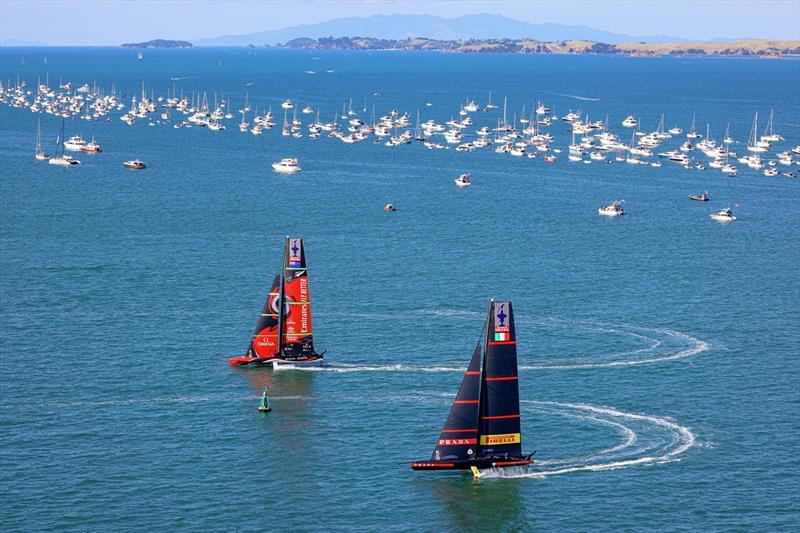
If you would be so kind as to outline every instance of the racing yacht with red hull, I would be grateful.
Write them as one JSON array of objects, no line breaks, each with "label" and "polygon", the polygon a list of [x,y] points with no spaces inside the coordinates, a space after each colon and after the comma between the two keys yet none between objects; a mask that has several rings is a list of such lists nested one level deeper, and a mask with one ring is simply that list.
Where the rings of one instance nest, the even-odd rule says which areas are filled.
[{"label": "racing yacht with red hull", "polygon": [[533,463],[532,454],[522,455],[518,378],[515,329],[511,301],[491,301],[485,332],[486,345],[483,351],[480,339],[475,349],[446,422],[430,460],[410,463],[413,470],[471,470],[478,476],[476,469],[482,469],[528,465]]},{"label": "racing yacht with red hull", "polygon": [[324,354],[314,352],[311,312],[307,267],[302,238],[287,237],[283,257],[283,267],[280,275],[276,275],[262,311],[246,354],[228,359],[231,366],[279,364],[283,363],[294,364],[317,362],[322,362]]}]

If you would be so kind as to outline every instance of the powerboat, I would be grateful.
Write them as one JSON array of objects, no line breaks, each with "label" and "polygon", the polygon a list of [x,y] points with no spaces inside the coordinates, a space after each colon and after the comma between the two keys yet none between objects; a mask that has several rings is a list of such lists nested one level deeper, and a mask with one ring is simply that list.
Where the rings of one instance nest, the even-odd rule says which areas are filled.
[{"label": "powerboat", "polygon": [[456,185],[461,188],[463,188],[471,186],[471,179],[469,173],[463,173],[454,180]]},{"label": "powerboat", "polygon": [[726,208],[718,212],[710,214],[711,219],[721,222],[731,222],[736,220],[736,217],[732,214],[732,210],[730,208]]},{"label": "powerboat", "polygon": [[298,160],[295,158],[285,158],[278,162],[273,163],[272,167],[275,171],[283,173],[296,173],[302,171],[298,164]]},{"label": "powerboat", "polygon": [[86,144],[85,140],[84,140],[78,135],[76,135],[64,142],[64,148],[71,151],[81,151]]},{"label": "powerboat", "polygon": [[705,202],[709,200],[708,194],[705,190],[702,194],[698,195],[689,195],[689,199],[697,201]]},{"label": "powerboat", "polygon": [[293,109],[294,107],[294,105],[291,99],[286,99],[281,105],[282,108],[287,109]]},{"label": "powerboat", "polygon": [[603,216],[614,217],[624,215],[624,210],[621,205],[620,201],[614,201],[609,205],[598,209],[598,214]]},{"label": "powerboat", "polygon": [[397,208],[391,203],[387,203],[383,208],[384,212],[393,212],[397,211]]},{"label": "powerboat", "polygon": [[622,123],[622,126],[627,128],[636,127],[638,123],[636,119],[632,116],[628,116]]},{"label": "powerboat", "polygon": [[142,161],[137,159],[135,160],[124,161],[123,166],[129,169],[137,170],[146,169],[146,164]]}]

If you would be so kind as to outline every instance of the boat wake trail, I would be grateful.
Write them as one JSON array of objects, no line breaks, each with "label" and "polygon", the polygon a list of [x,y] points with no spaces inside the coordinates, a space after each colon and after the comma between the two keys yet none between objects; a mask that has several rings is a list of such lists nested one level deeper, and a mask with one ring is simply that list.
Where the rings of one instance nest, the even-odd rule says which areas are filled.
[{"label": "boat wake trail", "polygon": [[529,468],[490,469],[482,472],[482,478],[540,478],[577,472],[595,472],[659,464],[681,460],[686,451],[695,445],[696,437],[690,429],[664,417],[624,412],[611,407],[605,407],[583,404],[521,400],[521,409],[525,411],[571,417],[613,428],[623,438],[619,444],[578,457],[537,461]]},{"label": "boat wake trail", "polygon": [[589,101],[601,101],[601,97],[588,97],[573,95],[557,93],[550,93],[557,96],[560,96],[570,98],[578,100]]},{"label": "boat wake trail", "polygon": [[[594,322],[572,321],[570,323],[584,328],[603,332],[628,336],[645,343],[646,347],[617,353],[579,357],[568,360],[562,356],[562,361],[535,365],[519,365],[520,369],[536,370],[541,369],[577,369],[621,367],[655,363],[681,359],[693,356],[710,350],[711,344],[684,333],[667,328],[650,328],[625,324],[617,324]],[[520,354],[520,360],[524,360],[526,355]]]}]

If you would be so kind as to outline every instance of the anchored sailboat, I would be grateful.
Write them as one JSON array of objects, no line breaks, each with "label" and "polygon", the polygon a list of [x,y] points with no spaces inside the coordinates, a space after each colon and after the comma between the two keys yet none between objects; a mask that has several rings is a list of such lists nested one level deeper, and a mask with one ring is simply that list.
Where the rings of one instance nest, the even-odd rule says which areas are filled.
[{"label": "anchored sailboat", "polygon": [[285,363],[299,364],[318,361],[322,362],[324,353],[315,353],[313,343],[311,310],[306,262],[302,238],[287,237],[283,259],[283,267],[280,275],[276,275],[262,311],[246,354],[228,359],[231,366],[258,365]]},{"label": "anchored sailboat", "polygon": [[532,454],[522,455],[516,341],[512,306],[510,301],[491,301],[485,330],[486,346],[484,351],[479,339],[446,422],[430,460],[410,463],[413,470],[471,470],[501,467],[519,466],[533,464]]}]

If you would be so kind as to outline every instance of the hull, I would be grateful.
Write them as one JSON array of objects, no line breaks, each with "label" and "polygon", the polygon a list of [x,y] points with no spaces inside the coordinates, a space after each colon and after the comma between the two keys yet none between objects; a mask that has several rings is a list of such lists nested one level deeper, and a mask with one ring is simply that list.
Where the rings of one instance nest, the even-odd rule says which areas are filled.
[{"label": "hull", "polygon": [[443,461],[422,461],[410,463],[413,470],[470,470],[473,466],[479,469],[500,468],[518,466],[526,466],[534,463],[533,459],[526,457],[524,458],[512,458],[508,459],[502,458],[484,458],[467,460]]},{"label": "hull", "polygon": [[315,355],[304,359],[290,360],[275,357],[267,358],[257,358],[246,356],[233,357],[229,359],[230,366],[255,366],[284,365],[289,365],[304,364],[318,362],[323,363],[323,356],[321,355]]}]

